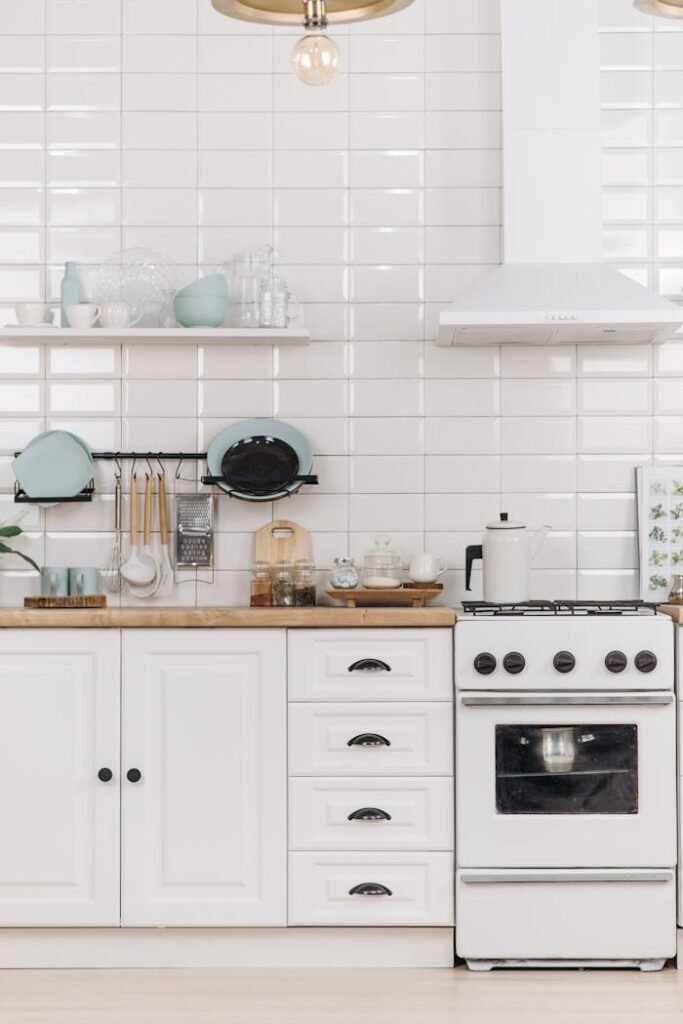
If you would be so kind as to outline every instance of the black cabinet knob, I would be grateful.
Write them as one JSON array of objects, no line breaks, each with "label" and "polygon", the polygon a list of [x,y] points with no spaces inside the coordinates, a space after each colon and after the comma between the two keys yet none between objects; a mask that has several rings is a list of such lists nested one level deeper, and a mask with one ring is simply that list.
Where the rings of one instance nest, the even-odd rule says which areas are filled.
[{"label": "black cabinet knob", "polygon": [[555,670],[563,674],[571,672],[576,667],[576,660],[573,654],[567,651],[560,651],[554,656],[553,663]]},{"label": "black cabinet knob", "polygon": [[138,783],[142,779],[142,775],[141,771],[135,768],[133,768],[128,770],[126,776],[129,782],[134,783]]},{"label": "black cabinet knob", "polygon": [[513,675],[520,674],[524,669],[526,664],[525,659],[521,653],[517,652],[510,652],[503,658],[503,667],[508,673]]},{"label": "black cabinet knob", "polygon": [[391,672],[391,666],[379,659],[371,658],[367,658],[356,661],[348,667],[348,672]]},{"label": "black cabinet knob", "polygon": [[658,660],[655,654],[647,649],[639,652],[636,656],[634,662],[637,670],[643,673],[651,673],[657,666]]},{"label": "black cabinet knob", "polygon": [[496,658],[491,654],[487,652],[482,652],[475,657],[474,662],[474,668],[477,673],[483,675],[489,675],[493,673],[497,666]]},{"label": "black cabinet knob", "polygon": [[391,815],[387,812],[377,808],[369,807],[365,807],[357,810],[348,815],[348,821],[391,821]]},{"label": "black cabinet knob", "polygon": [[605,658],[605,665],[608,670],[613,673],[621,673],[626,669],[628,662],[626,655],[620,651],[612,651],[607,654]]},{"label": "black cabinet knob", "polygon": [[368,747],[391,746],[390,740],[378,734],[370,733],[364,733],[356,736],[349,740],[347,744],[350,747],[360,746],[361,747]]},{"label": "black cabinet knob", "polygon": [[391,890],[385,886],[379,883],[370,882],[360,884],[349,890],[349,895],[374,896],[392,896],[393,894]]},{"label": "black cabinet knob", "polygon": [[111,769],[104,767],[99,770],[97,774],[100,781],[106,783],[111,781],[113,777],[113,773]]}]

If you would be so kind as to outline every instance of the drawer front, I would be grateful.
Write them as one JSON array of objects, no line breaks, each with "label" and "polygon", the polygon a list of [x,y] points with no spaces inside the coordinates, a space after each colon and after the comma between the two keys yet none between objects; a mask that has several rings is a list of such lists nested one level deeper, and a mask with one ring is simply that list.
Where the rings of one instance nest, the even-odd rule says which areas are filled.
[{"label": "drawer front", "polygon": [[433,701],[453,700],[453,631],[448,629],[420,629],[362,630],[326,630],[292,631],[289,635],[289,699],[293,701],[312,701],[403,700]]},{"label": "drawer front", "polygon": [[454,857],[449,853],[414,854],[358,853],[335,854],[294,853],[290,855],[289,889],[290,899],[289,924],[303,926],[391,926],[402,925],[425,926],[453,926]]},{"label": "drawer front", "polygon": [[289,747],[290,775],[378,776],[453,775],[453,707],[448,703],[376,704],[301,703],[289,705]]},{"label": "drawer front", "polygon": [[453,779],[445,778],[379,779],[291,778],[290,783],[290,849],[306,851],[452,851],[454,847],[453,802]]},{"label": "drawer front", "polygon": [[463,869],[458,874],[456,897],[457,928],[456,946],[459,957],[475,959],[615,959],[668,958],[676,954],[675,889],[674,871],[560,871],[470,871]]}]

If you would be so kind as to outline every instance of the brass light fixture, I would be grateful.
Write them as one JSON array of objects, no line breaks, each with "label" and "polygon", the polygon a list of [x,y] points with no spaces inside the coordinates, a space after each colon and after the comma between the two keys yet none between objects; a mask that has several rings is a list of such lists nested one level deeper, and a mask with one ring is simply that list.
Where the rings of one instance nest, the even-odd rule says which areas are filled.
[{"label": "brass light fixture", "polygon": [[634,0],[634,7],[642,13],[649,15],[653,15],[673,19],[683,19],[683,0]]},{"label": "brass light fixture", "polygon": [[327,84],[333,79],[339,67],[339,54],[336,45],[325,33],[328,25],[342,25],[382,17],[406,8],[412,4],[414,0],[211,0],[213,6],[219,13],[244,21],[281,26],[302,25],[307,34],[294,46],[291,62],[294,71],[300,79],[307,84],[315,86]]}]

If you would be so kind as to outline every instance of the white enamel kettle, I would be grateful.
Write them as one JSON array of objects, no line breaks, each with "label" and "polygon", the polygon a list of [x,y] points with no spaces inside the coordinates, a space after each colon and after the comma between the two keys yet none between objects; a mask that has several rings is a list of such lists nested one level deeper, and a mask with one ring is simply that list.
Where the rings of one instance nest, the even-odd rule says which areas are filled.
[{"label": "white enamel kettle", "polygon": [[523,524],[510,521],[507,513],[502,513],[499,520],[488,524],[481,545],[469,546],[466,550],[466,590],[470,590],[471,575],[473,562],[478,559],[483,559],[483,601],[499,604],[522,603],[530,601],[530,572],[532,562],[551,528],[546,525],[534,531],[529,529]]}]

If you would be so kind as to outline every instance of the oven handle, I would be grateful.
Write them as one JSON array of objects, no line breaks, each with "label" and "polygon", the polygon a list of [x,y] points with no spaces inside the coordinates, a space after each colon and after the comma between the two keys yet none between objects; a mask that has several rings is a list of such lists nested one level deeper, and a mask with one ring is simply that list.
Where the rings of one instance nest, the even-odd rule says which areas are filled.
[{"label": "oven handle", "polygon": [[468,707],[535,706],[555,706],[570,705],[577,706],[600,705],[671,705],[674,701],[674,694],[661,692],[643,693],[574,693],[495,693],[469,694],[461,695],[460,700],[462,705]]},{"label": "oven handle", "polygon": [[612,870],[599,871],[577,871],[573,870],[538,873],[528,872],[517,874],[508,873],[462,874],[459,879],[465,884],[494,884],[578,882],[587,883],[610,882],[639,882],[660,883],[673,881],[674,873],[670,870],[650,870],[646,869],[625,871],[617,873]]}]

